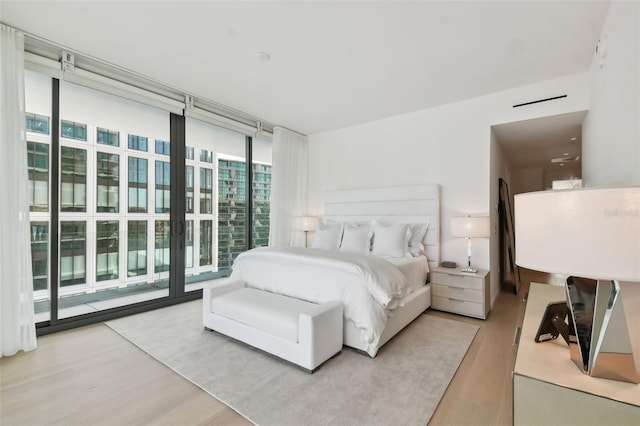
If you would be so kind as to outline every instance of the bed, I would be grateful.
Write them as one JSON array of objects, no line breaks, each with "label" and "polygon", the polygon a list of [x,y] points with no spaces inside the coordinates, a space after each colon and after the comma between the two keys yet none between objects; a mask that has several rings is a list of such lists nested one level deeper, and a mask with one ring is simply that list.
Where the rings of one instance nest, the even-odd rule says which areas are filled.
[{"label": "bed", "polygon": [[[428,271],[439,264],[440,245],[439,236],[439,187],[435,185],[414,185],[410,186],[329,191],[324,194],[323,226],[335,228],[336,224],[343,224],[339,245],[328,250],[320,242],[328,233],[319,230],[313,244],[321,248],[258,248],[241,254],[235,261],[231,278],[246,282],[247,286],[316,303],[322,303],[338,299],[344,303],[344,343],[373,357],[386,342],[431,305],[431,288],[427,283]],[[416,229],[428,224],[419,241],[421,250],[413,256],[390,255],[380,249],[385,246],[384,236],[400,229],[410,228],[408,235],[416,236],[421,233]],[[366,256],[353,251],[341,251],[340,243],[348,244],[347,237],[366,228],[370,223],[373,234],[373,255]]]}]

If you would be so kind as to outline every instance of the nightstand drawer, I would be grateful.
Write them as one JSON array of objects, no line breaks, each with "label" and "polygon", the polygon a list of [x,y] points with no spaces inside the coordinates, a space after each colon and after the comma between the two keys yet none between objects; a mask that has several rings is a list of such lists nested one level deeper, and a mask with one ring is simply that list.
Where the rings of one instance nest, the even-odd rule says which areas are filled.
[{"label": "nightstand drawer", "polygon": [[441,285],[465,288],[473,289],[483,291],[484,278],[480,276],[458,274],[450,274],[433,271],[431,280],[433,284],[441,284]]},{"label": "nightstand drawer", "polygon": [[462,287],[457,287],[452,285],[448,286],[441,285],[437,283],[433,283],[432,290],[432,295],[437,296],[448,298],[470,301],[478,303],[483,303],[484,299],[484,292],[480,290],[471,289]]},{"label": "nightstand drawer", "polygon": [[436,296],[432,296],[432,308],[449,312],[473,316],[481,318],[485,317],[483,305],[484,304],[452,298]]},{"label": "nightstand drawer", "polygon": [[483,270],[478,270],[476,274],[462,272],[459,268],[453,269],[438,268],[431,271],[432,299],[432,307],[435,309],[484,319],[488,315],[490,308],[490,293],[489,284],[490,282],[489,271]]}]

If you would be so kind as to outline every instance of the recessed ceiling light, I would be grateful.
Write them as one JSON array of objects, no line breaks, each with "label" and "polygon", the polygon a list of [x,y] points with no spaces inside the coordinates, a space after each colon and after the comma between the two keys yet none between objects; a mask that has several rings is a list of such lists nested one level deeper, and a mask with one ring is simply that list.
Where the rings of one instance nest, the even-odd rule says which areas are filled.
[{"label": "recessed ceiling light", "polygon": [[573,141],[577,140],[577,138],[575,137],[571,137],[570,140]]},{"label": "recessed ceiling light", "polygon": [[563,167],[565,164],[564,163],[560,163],[559,166]]},{"label": "recessed ceiling light", "polygon": [[257,52],[256,55],[257,58],[262,61],[266,61],[265,62],[270,60],[270,56],[268,53],[264,52]]},{"label": "recessed ceiling light", "polygon": [[567,152],[566,152],[562,155],[567,156],[570,154]]}]

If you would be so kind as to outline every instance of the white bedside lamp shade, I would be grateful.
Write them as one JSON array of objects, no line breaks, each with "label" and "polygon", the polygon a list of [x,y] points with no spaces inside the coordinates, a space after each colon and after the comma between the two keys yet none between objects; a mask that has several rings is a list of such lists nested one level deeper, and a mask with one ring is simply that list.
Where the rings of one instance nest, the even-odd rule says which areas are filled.
[{"label": "white bedside lamp shade", "polygon": [[453,237],[476,238],[486,238],[490,236],[490,220],[489,216],[475,217],[468,216],[470,217],[454,217],[451,221],[451,233]]},{"label": "white bedside lamp shade", "polygon": [[293,218],[293,229],[301,231],[315,231],[318,224],[318,218],[310,216],[298,216]]},{"label": "white bedside lamp shade", "polygon": [[474,217],[468,216],[466,217],[454,217],[451,221],[451,235],[455,237],[460,237],[467,238],[468,260],[468,265],[460,271],[477,273],[477,269],[471,266],[471,238],[486,238],[490,236],[490,219],[488,216]]},{"label": "white bedside lamp shade", "polygon": [[[588,359],[582,356],[582,367],[572,352],[572,358],[588,374],[619,380],[638,382],[640,378],[639,360],[634,360],[633,352],[638,354],[640,347],[640,315],[640,286],[636,284],[640,279],[640,187],[623,188],[588,188],[572,190],[536,192],[516,195],[514,204],[515,218],[516,264],[533,270],[599,280],[591,298],[596,307],[590,306],[589,320],[593,338],[587,350],[591,352]],[[567,279],[567,294],[570,305],[576,290]],[[605,374],[601,374],[603,369],[597,364],[600,359],[607,364]],[[576,320],[576,308],[570,306],[574,320]],[[608,351],[614,339],[616,343],[614,350]],[[625,359],[616,358],[612,363],[614,353],[617,358],[626,355]]]},{"label": "white bedside lamp shade", "polygon": [[298,217],[293,217],[293,221],[292,225],[294,230],[303,231],[305,232],[305,247],[309,246],[308,245],[308,231],[315,231],[318,225],[319,221],[317,217],[311,216],[296,216]]}]

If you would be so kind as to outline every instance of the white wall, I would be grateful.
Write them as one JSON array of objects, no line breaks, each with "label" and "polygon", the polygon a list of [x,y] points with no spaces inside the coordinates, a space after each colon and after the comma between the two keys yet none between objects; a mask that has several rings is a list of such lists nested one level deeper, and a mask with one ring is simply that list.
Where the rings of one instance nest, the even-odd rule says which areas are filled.
[{"label": "white wall", "polygon": [[585,186],[640,185],[640,3],[613,1],[603,26],[601,38],[606,44],[606,56],[602,59],[595,53],[590,72],[591,94],[591,108],[584,121],[582,130],[583,182]]},{"label": "white wall", "polygon": [[[490,204],[490,187],[498,184],[490,181],[490,153],[491,125],[589,109],[588,73],[582,73],[430,109],[309,136],[309,211],[320,216],[322,211],[323,192],[327,190],[426,183],[438,183],[441,187],[441,223],[442,259],[453,260],[461,264],[466,262],[466,241],[450,237],[449,226],[451,217],[468,214],[495,214]],[[487,270],[490,266],[489,241],[474,242],[474,263]],[[528,101],[562,95],[567,94],[566,98],[515,109],[513,105]],[[492,276],[492,299],[498,294],[497,277]]]},{"label": "white wall", "polygon": [[539,191],[545,189],[544,183],[545,185],[543,170],[540,168],[529,168],[525,169],[520,169],[514,170],[512,176],[511,195],[513,196],[520,193]]}]

